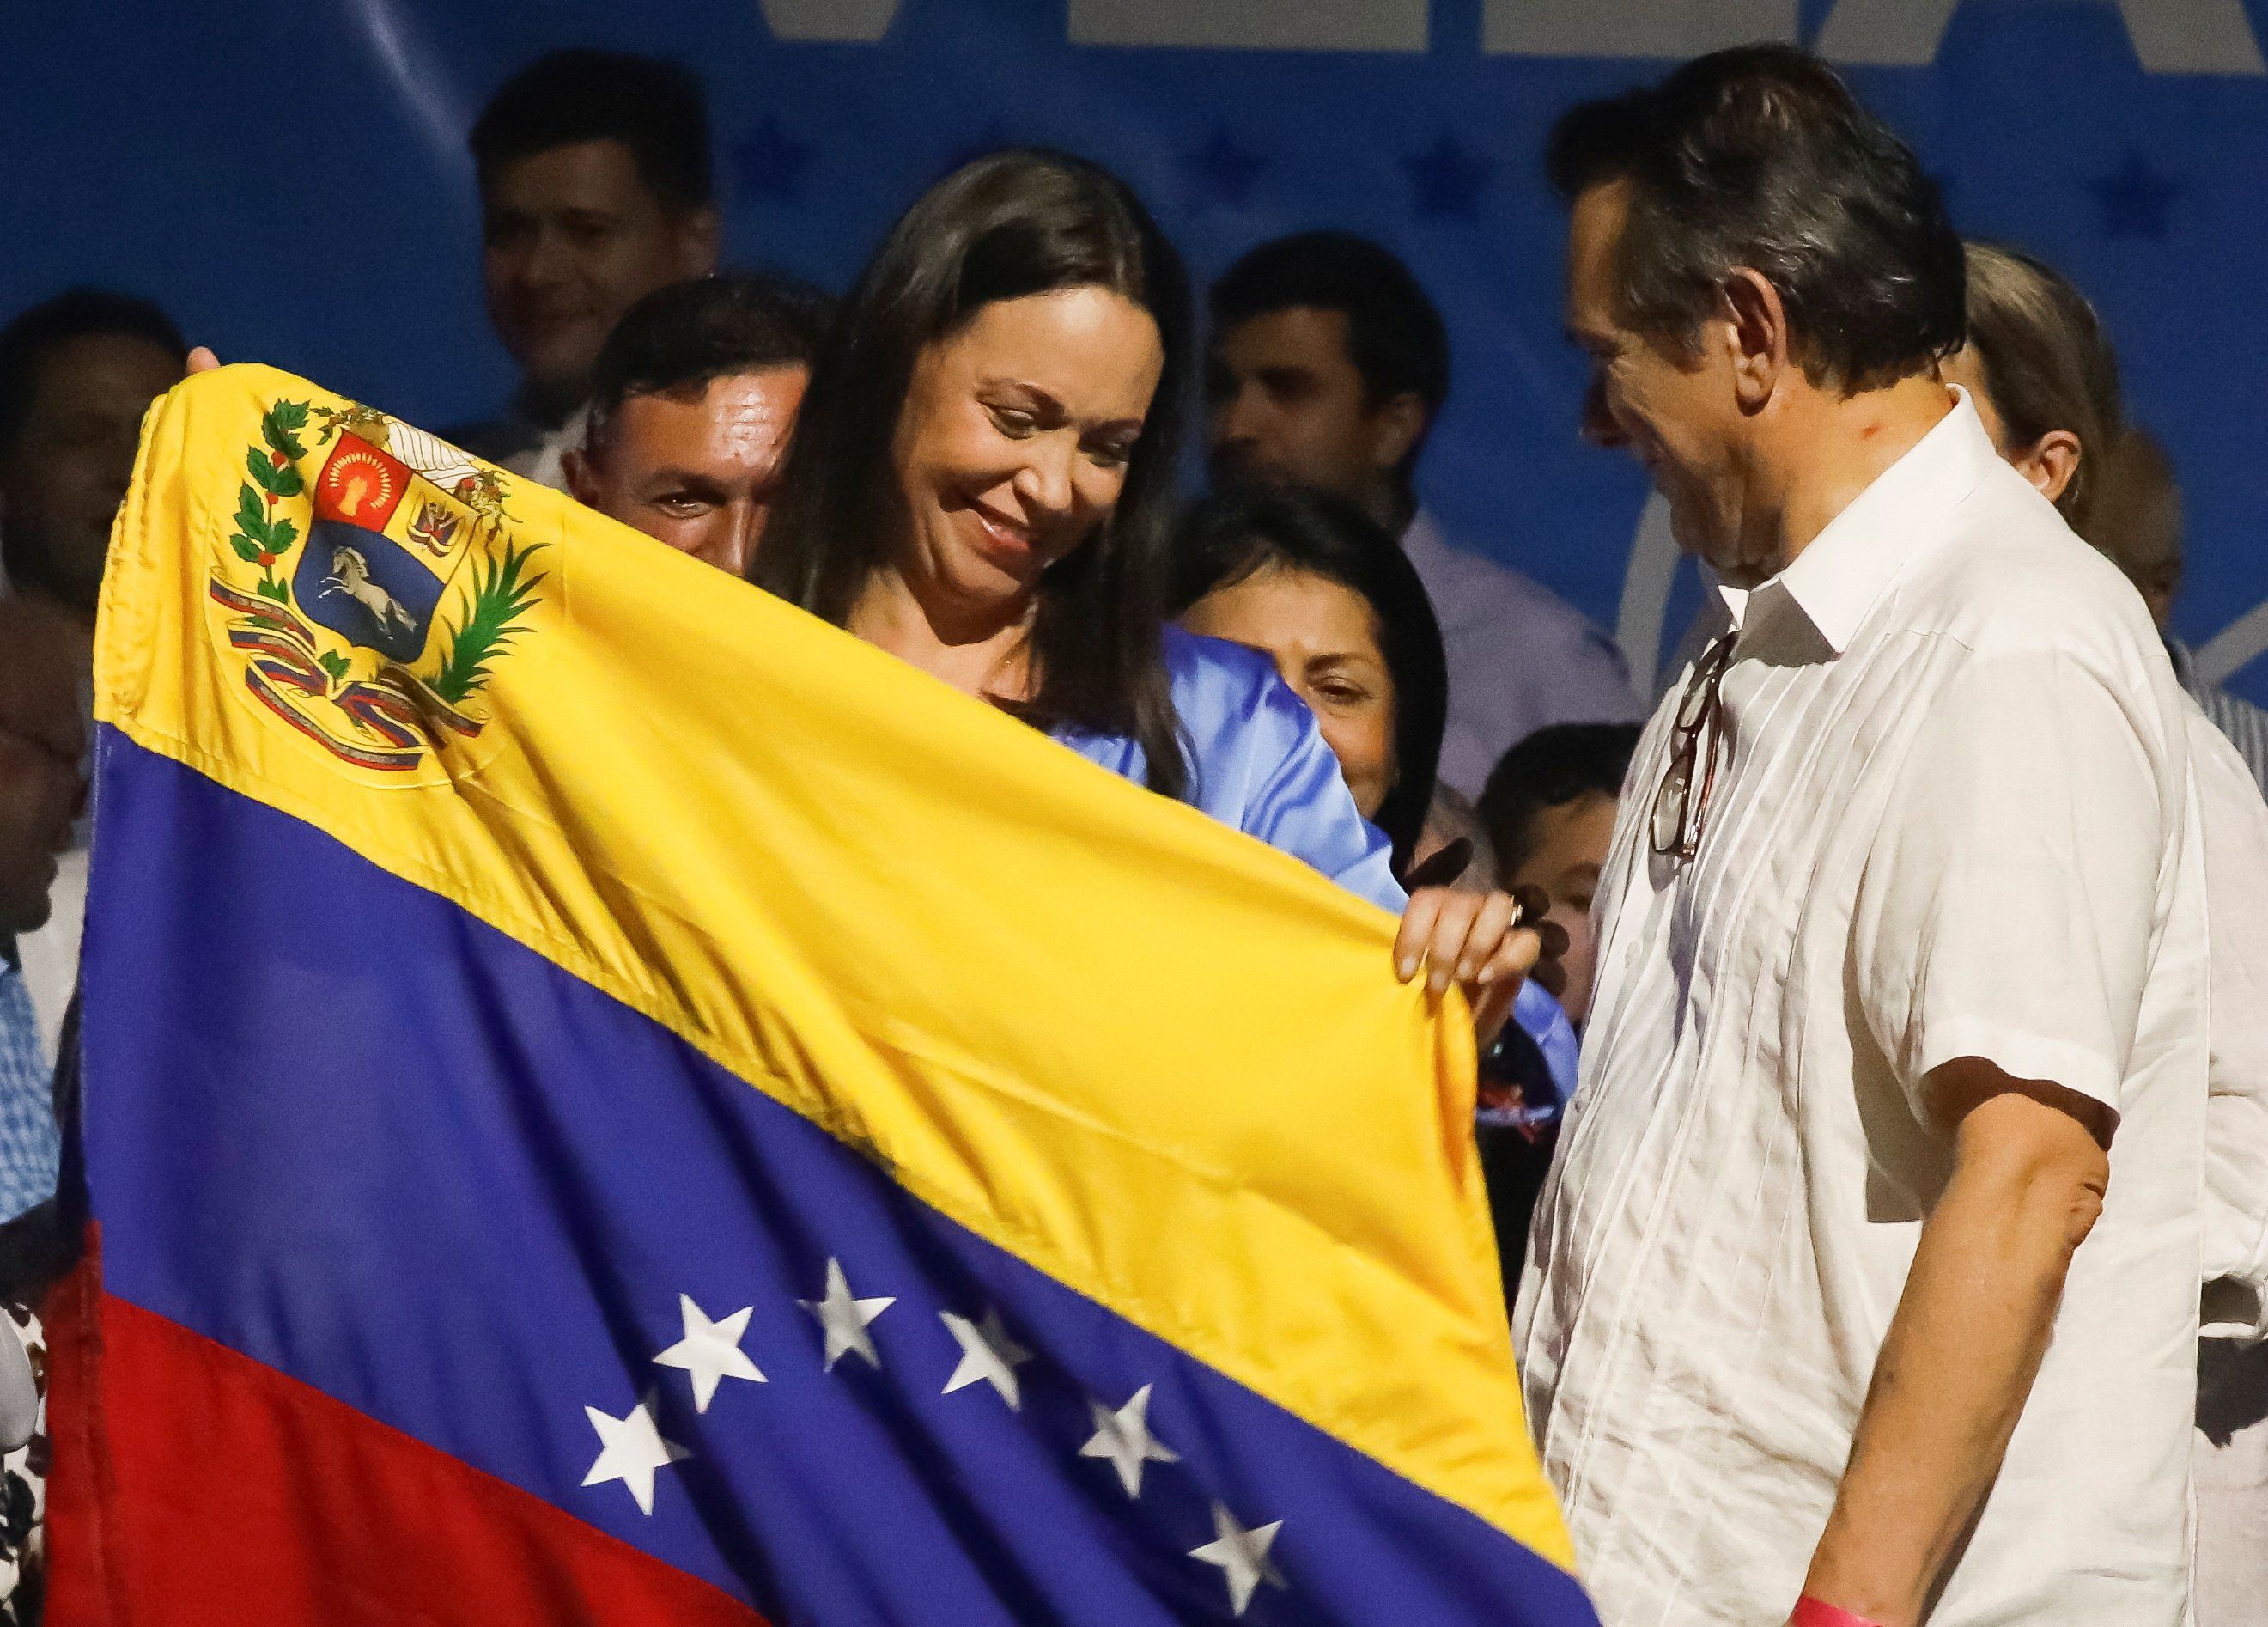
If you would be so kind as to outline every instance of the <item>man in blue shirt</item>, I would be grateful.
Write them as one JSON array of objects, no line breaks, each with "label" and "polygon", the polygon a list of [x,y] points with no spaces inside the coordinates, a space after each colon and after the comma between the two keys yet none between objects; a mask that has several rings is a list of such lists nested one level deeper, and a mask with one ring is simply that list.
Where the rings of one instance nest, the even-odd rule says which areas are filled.
[{"label": "man in blue shirt", "polygon": [[53,1106],[51,1073],[42,1055],[37,1022],[16,952],[16,936],[39,928],[48,916],[57,854],[68,847],[85,788],[80,768],[85,740],[77,702],[77,675],[87,661],[85,627],[36,601],[0,600],[0,1224],[13,1219],[55,1194],[60,1138]]},{"label": "man in blue shirt", "polygon": [[1207,373],[1210,477],[1216,489],[1253,484],[1314,486],[1357,504],[1397,536],[1425,588],[1441,631],[1450,681],[1447,723],[1438,765],[1440,782],[1475,799],[1501,753],[1535,729],[1560,723],[1635,722],[1645,716],[1613,640],[1562,598],[1498,559],[1455,544],[1417,497],[1415,470],[1449,390],[1450,344],[1440,314],[1408,267],[1382,246],[1344,232],[1318,231],[1278,239],[1250,250],[1212,286]]}]

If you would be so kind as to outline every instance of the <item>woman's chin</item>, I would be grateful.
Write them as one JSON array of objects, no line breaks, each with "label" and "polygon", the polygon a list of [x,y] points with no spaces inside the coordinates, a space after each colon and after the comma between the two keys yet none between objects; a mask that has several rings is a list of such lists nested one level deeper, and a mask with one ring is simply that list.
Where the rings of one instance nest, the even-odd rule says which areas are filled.
[{"label": "woman's chin", "polygon": [[982,615],[998,614],[1028,601],[1035,590],[1039,573],[1035,568],[1027,573],[980,554],[948,561],[938,583],[947,597],[968,611]]}]

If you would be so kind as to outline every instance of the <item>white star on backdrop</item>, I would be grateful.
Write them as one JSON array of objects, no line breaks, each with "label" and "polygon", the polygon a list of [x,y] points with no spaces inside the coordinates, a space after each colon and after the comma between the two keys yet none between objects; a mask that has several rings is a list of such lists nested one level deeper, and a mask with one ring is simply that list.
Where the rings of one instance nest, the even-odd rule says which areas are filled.
[{"label": "white star on backdrop", "polygon": [[873,1366],[880,1368],[879,1355],[866,1327],[895,1302],[895,1297],[853,1298],[839,1259],[830,1258],[828,1266],[825,1298],[818,1301],[798,1301],[819,1320],[825,1335],[824,1369],[829,1372],[843,1355],[855,1351]]},{"label": "white star on backdrop", "polygon": [[652,1514],[656,1470],[692,1455],[688,1451],[660,1436],[652,1411],[653,1397],[650,1393],[626,1416],[619,1419],[586,1405],[585,1415],[600,1438],[602,1449],[582,1483],[585,1488],[616,1481],[625,1483],[643,1514]]},{"label": "white star on backdrop", "polygon": [[1217,1540],[1189,1551],[1189,1557],[1217,1566],[1224,1572],[1233,1616],[1241,1618],[1263,1579],[1280,1589],[1287,1585],[1269,1557],[1269,1550],[1284,1523],[1280,1520],[1245,1529],[1226,1505],[1215,1501],[1211,1509]]},{"label": "white star on backdrop", "polygon": [[723,1378],[729,1377],[761,1383],[769,1380],[739,1346],[753,1315],[753,1307],[747,1307],[712,1321],[689,1296],[680,1293],[683,1338],[653,1357],[655,1364],[683,1370],[691,1374],[697,1412],[705,1413]]},{"label": "white star on backdrop", "polygon": [[941,1320],[960,1345],[963,1355],[942,1393],[948,1394],[981,1381],[990,1384],[1013,1410],[1020,1410],[1020,1387],[1014,1368],[1034,1359],[1033,1355],[1007,1335],[997,1308],[988,1308],[981,1324],[951,1313],[939,1313]]},{"label": "white star on backdrop", "polygon": [[1138,1498],[1145,1464],[1149,1461],[1173,1463],[1180,1461],[1178,1455],[1152,1436],[1145,1418],[1152,1387],[1145,1384],[1116,1413],[1100,1401],[1089,1401],[1097,1433],[1080,1448],[1080,1456],[1110,1461],[1129,1498]]}]

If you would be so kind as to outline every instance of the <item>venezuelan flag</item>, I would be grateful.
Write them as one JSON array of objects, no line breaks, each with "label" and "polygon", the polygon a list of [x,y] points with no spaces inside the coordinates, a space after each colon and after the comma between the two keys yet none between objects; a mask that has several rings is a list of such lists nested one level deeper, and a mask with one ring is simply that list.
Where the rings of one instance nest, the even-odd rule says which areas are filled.
[{"label": "venezuelan flag", "polygon": [[97,833],[85,975],[83,1162],[91,1250],[55,1309],[52,1620],[67,1623],[1590,1623],[1559,1517],[1527,1441],[1471,1138],[1470,1036],[1389,976],[1389,921],[1286,857],[1141,790],[818,621],[388,418],[272,370],[237,366],[190,380],[154,409],[116,536],[99,635]]}]

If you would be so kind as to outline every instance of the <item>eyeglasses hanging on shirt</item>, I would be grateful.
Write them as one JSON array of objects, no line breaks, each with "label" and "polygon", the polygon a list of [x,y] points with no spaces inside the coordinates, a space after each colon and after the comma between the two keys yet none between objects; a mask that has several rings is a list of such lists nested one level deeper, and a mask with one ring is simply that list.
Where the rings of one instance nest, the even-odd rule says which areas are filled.
[{"label": "eyeglasses hanging on shirt", "polygon": [[1723,740],[1721,690],[1738,632],[1734,629],[1714,639],[1697,662],[1682,694],[1674,722],[1670,763],[1652,804],[1650,832],[1653,853],[1683,863],[1697,854],[1713,788]]}]

